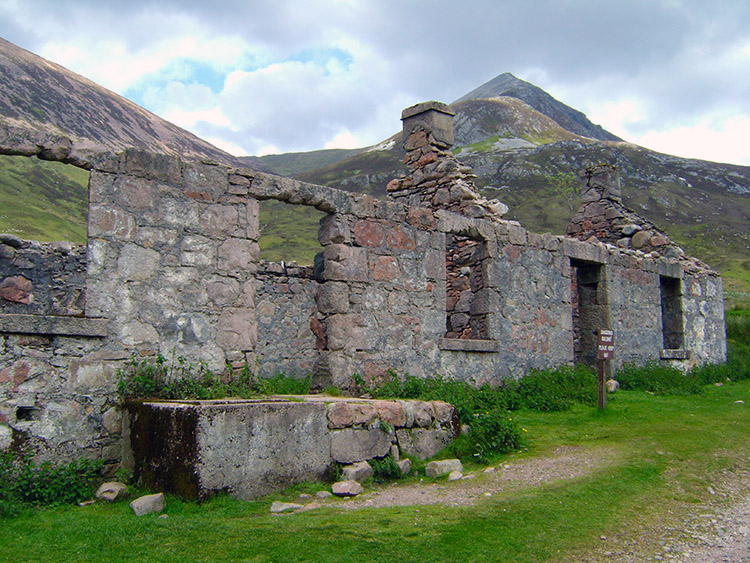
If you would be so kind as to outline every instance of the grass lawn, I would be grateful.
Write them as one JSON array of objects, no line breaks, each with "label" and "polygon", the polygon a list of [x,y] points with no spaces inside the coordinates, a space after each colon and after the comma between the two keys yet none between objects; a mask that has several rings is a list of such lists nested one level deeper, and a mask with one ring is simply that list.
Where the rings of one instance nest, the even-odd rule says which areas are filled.
[{"label": "grass lawn", "polygon": [[304,486],[250,503],[220,497],[200,505],[169,498],[165,519],[152,515],[136,518],[126,503],[30,510],[15,518],[0,521],[0,558],[4,561],[160,561],[538,561],[573,560],[602,548],[601,536],[610,537],[623,532],[648,543],[648,533],[654,524],[666,522],[709,498],[708,486],[722,491],[722,480],[747,469],[750,456],[750,416],[745,403],[750,403],[750,381],[707,387],[702,394],[690,396],[654,396],[638,390],[614,394],[605,413],[580,405],[559,413],[515,412],[515,416],[529,432],[529,452],[501,459],[507,464],[524,457],[545,456],[561,445],[574,445],[587,450],[613,452],[614,461],[583,477],[499,493],[472,506],[456,507],[436,505],[346,510],[339,506],[346,501],[334,499],[315,511],[288,515],[271,515],[268,510],[271,500],[294,501],[301,490],[312,492],[323,485]]}]

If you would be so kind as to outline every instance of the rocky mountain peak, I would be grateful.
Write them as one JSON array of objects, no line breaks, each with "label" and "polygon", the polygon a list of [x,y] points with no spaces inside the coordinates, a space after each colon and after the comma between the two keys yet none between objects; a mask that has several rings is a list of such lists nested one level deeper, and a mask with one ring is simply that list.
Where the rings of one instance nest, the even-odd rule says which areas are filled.
[{"label": "rocky mountain peak", "polygon": [[575,134],[604,141],[623,141],[620,138],[608,132],[598,125],[594,124],[581,112],[562,103],[540,88],[526,81],[519,79],[510,73],[504,73],[499,75],[457,99],[453,103],[463,102],[468,100],[493,98],[505,96],[521,100],[536,110],[557,122],[561,127]]}]

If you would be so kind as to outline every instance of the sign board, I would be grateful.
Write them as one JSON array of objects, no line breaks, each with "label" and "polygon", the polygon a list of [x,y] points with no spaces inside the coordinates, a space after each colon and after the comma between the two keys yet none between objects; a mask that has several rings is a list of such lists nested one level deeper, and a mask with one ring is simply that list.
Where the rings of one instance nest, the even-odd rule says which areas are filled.
[{"label": "sign board", "polygon": [[598,335],[597,358],[601,360],[608,360],[614,358],[614,331],[607,329],[598,329]]}]

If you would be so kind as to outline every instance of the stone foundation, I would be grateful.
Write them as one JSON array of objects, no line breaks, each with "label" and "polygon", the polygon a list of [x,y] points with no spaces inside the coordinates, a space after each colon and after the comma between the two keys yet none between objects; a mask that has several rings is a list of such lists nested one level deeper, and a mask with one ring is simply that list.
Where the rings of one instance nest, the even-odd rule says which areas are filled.
[{"label": "stone foundation", "polygon": [[295,400],[283,399],[130,403],[127,408],[125,466],[132,470],[136,481],[150,488],[179,495],[187,499],[204,499],[222,490],[238,498],[249,499],[307,480],[320,480],[333,475],[334,463],[349,464],[387,456],[395,444],[403,454],[424,458],[431,457],[450,443],[459,431],[458,415],[451,405],[442,402],[398,401],[379,401],[307,396]]}]

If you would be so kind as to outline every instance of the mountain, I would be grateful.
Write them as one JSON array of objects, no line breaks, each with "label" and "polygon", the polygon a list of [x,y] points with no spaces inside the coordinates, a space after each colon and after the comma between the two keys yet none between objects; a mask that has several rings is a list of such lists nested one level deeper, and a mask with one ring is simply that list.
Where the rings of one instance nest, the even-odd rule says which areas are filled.
[{"label": "mountain", "polygon": [[40,156],[58,160],[61,156],[65,161],[85,166],[88,159],[97,152],[122,150],[131,147],[178,156],[191,160],[205,159],[225,163],[237,163],[236,158],[201,139],[89,80],[0,38],[0,137],[10,135],[26,139],[32,153],[36,144],[47,148],[40,152]]},{"label": "mountain", "polygon": [[[533,231],[563,233],[569,219],[580,203],[577,172],[591,164],[610,163],[620,168],[624,204],[665,230],[676,242],[723,273],[730,288],[750,292],[750,167],[679,158],[651,151],[622,140],[589,121],[584,114],[560,102],[536,86],[504,73],[455,101],[455,154],[475,170],[477,185],[486,196],[499,199],[511,207],[507,217],[516,219]],[[239,161],[253,168],[352,191],[384,196],[387,182],[405,172],[398,133],[374,146],[355,150],[326,150],[237,159],[117,95],[84,78],[0,39],[0,137],[14,135],[27,139],[32,155],[38,145],[62,152],[62,159],[82,166],[96,150],[119,150],[132,146],[163,153],[233,164]],[[34,159],[16,160],[4,156],[0,160],[0,231],[11,231],[27,238],[85,240],[86,179],[79,174]],[[291,208],[279,203],[261,202],[262,249],[266,258],[290,260],[298,255],[308,262],[315,252],[317,218],[311,208]],[[60,157],[41,150],[41,158]]]},{"label": "mountain", "polygon": [[568,131],[582,136],[605,141],[621,141],[622,139],[604,130],[601,126],[591,123],[583,113],[560,102],[543,90],[532,84],[517,78],[509,73],[504,73],[487,82],[456,100],[454,104],[470,100],[487,99],[499,97],[510,97],[518,99],[550,118]]},{"label": "mountain", "polygon": [[[750,167],[681,158],[656,152],[621,140],[588,120],[585,115],[559,102],[535,86],[507,74],[503,74],[458,99],[452,106],[456,113],[454,122],[456,143],[452,149],[458,158],[474,169],[477,184],[487,198],[498,198],[510,207],[507,217],[518,220],[532,231],[562,234],[570,218],[580,204],[577,172],[592,164],[609,163],[619,167],[625,204],[669,233],[676,242],[723,273],[729,288],[750,292]],[[294,178],[384,197],[387,181],[407,171],[401,161],[404,153],[395,136],[339,160],[296,172]],[[314,164],[321,151],[311,151],[306,158]],[[276,165],[284,161],[284,155],[275,155]]]}]

